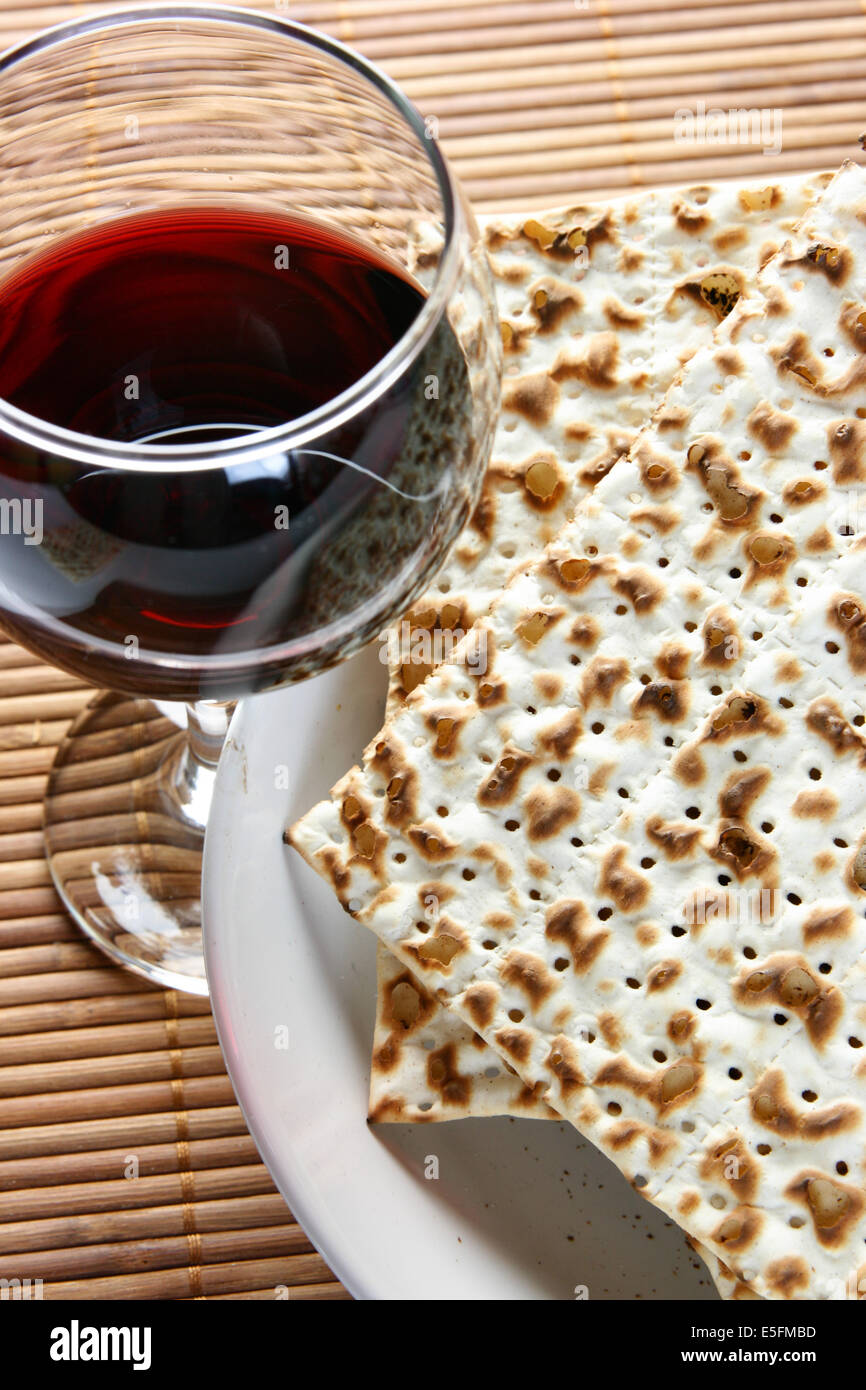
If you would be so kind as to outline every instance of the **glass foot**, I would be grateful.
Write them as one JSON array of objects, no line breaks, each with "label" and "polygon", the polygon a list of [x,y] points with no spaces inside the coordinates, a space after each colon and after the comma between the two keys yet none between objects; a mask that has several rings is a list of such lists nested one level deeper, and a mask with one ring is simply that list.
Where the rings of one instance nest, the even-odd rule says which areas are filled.
[{"label": "glass foot", "polygon": [[44,811],[46,856],[58,893],[75,921],[106,955],[157,985],[207,996],[201,932],[201,870],[205,828],[218,756],[230,712],[230,706],[198,706],[189,710],[189,730],[182,728],[155,702],[107,692],[96,697],[76,719],[60,747],[49,778]]}]

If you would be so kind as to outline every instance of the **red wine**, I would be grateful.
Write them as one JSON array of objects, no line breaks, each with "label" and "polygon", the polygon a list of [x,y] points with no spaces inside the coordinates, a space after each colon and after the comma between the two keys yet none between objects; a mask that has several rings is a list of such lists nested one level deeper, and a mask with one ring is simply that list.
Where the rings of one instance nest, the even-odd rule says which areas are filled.
[{"label": "red wine", "polygon": [[[222,468],[165,470],[98,468],[0,436],[0,499],[41,500],[42,544],[0,543],[0,612],[14,636],[39,647],[39,633],[29,632],[17,606],[50,620],[43,650],[60,662],[81,670],[80,645],[89,676],[117,688],[228,694],[287,674],[256,675],[252,667],[268,664],[267,650],[303,638],[371,603],[453,520],[453,489],[471,451],[468,368],[445,319],[409,371],[352,419],[291,451],[271,448],[256,460]],[[41,420],[97,439],[173,446],[252,437],[324,406],[368,373],[403,336],[424,304],[421,289],[376,250],[324,224],[289,215],[192,208],[128,217],[54,243],[0,284],[0,398]],[[147,664],[147,654],[180,654],[195,671],[169,678]],[[140,663],[106,660],[88,635],[112,642]],[[209,663],[238,655],[231,672],[209,677]]]},{"label": "red wine", "polygon": [[42,420],[106,440],[197,443],[202,427],[275,427],[325,404],[369,371],[407,330],[423,302],[420,291],[366,247],[320,224],[296,218],[215,210],[148,214],[111,223],[59,244],[28,264],[3,285],[0,294],[0,397]]}]

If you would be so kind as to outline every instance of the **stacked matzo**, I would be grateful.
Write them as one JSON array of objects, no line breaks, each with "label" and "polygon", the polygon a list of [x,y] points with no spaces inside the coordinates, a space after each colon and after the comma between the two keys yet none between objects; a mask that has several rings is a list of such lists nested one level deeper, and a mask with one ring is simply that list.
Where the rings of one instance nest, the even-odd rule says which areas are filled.
[{"label": "stacked matzo", "polygon": [[[415,604],[409,616],[413,626],[466,629],[485,612],[518,568],[553,539],[581,500],[623,455],[677,373],[785,239],[832,175],[816,174],[747,184],[697,185],[669,192],[652,190],[615,203],[582,205],[531,217],[486,218],[483,227],[498,296],[505,360],[502,414],[480,503],[431,590]],[[430,671],[424,663],[407,661],[394,670],[389,709]],[[419,236],[416,274],[432,275],[437,243]]]},{"label": "stacked matzo", "polygon": [[[484,228],[502,310],[507,369],[504,408],[480,504],[433,589],[411,610],[412,626],[466,627],[489,608],[511,576],[549,541],[630,444],[684,363],[711,334],[731,302],[720,297],[720,288],[741,291],[754,284],[759,269],[780,246],[832,176],[828,173],[757,183],[694,186],[669,192],[654,190],[608,205],[584,205],[533,216],[485,219]],[[370,1116],[379,1121],[439,1120],[507,1113],[548,1117],[552,1115],[458,1018],[434,1003],[419,1010],[404,969],[380,947],[377,1015],[371,1072]],[[422,662],[398,663],[390,675],[389,713],[430,670]],[[606,371],[582,375],[577,393],[572,382],[560,387],[568,362],[606,360]],[[430,273],[436,257],[436,242],[419,240],[418,274]],[[538,410],[527,419],[525,399],[534,396],[554,401],[549,416]],[[463,1078],[457,1088],[447,1082],[452,1067]]]},{"label": "stacked matzo", "polygon": [[[366,761],[293,830],[293,842],[392,951],[512,1066],[526,1089],[577,1125],[651,1197],[756,1293],[777,1297],[852,1297],[864,1275],[863,1070],[857,1058],[866,1028],[862,951],[866,872],[862,681],[866,619],[863,539],[849,521],[864,492],[862,350],[866,337],[866,237],[863,177],[853,166],[837,178],[800,233],[697,355],[628,456],[616,462],[545,553],[513,582],[482,621],[492,663],[475,679],[457,661],[433,673],[371,744]],[[782,907],[767,922],[731,909],[723,894],[742,885],[781,894]]]}]

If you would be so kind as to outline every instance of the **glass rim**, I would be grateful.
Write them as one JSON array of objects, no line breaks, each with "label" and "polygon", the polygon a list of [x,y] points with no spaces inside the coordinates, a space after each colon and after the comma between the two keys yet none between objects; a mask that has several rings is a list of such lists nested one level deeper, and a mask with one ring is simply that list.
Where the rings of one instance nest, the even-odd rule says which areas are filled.
[{"label": "glass rim", "polygon": [[122,6],[90,17],[58,24],[0,53],[0,84],[5,74],[32,55],[83,35],[169,21],[215,22],[266,31],[321,51],[369,81],[393,106],[416,138],[434,173],[444,210],[445,240],[432,286],[420,310],[399,340],[365,375],[326,403],[298,418],[239,439],[184,445],[136,444],[82,434],[44,421],[0,398],[0,426],[18,440],[87,466],[121,471],[166,472],[222,470],[279,452],[293,451],[352,420],[390,387],[426,343],[443,313],[459,273],[460,241],[464,228],[461,198],[456,183],[437,140],[428,134],[423,117],[398,86],[377,66],[346,45],[306,25],[256,10],[217,4],[168,4],[133,7]]}]

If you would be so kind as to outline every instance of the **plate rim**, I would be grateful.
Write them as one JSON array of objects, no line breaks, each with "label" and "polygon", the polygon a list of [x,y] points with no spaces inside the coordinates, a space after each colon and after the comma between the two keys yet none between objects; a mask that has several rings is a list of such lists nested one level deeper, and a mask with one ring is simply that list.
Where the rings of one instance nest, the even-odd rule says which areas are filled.
[{"label": "plate rim", "polygon": [[332,1251],[329,1233],[322,1231],[319,1214],[305,1192],[300,1169],[274,1150],[269,1129],[258,1126],[258,1109],[254,1125],[245,1084],[245,1069],[229,1025],[228,1013],[232,991],[225,987],[223,956],[218,935],[206,926],[211,917],[206,904],[217,878],[209,866],[216,847],[217,833],[211,834],[211,824],[215,830],[227,811],[228,799],[220,795],[220,776],[227,777],[230,759],[244,759],[246,746],[246,721],[253,706],[253,697],[239,701],[229,725],[217,775],[202,865],[203,944],[211,1007],[218,1040],[234,1092],[248,1131],[265,1166],[296,1221],[339,1281],[355,1300],[368,1301],[377,1298],[338,1241]]}]

